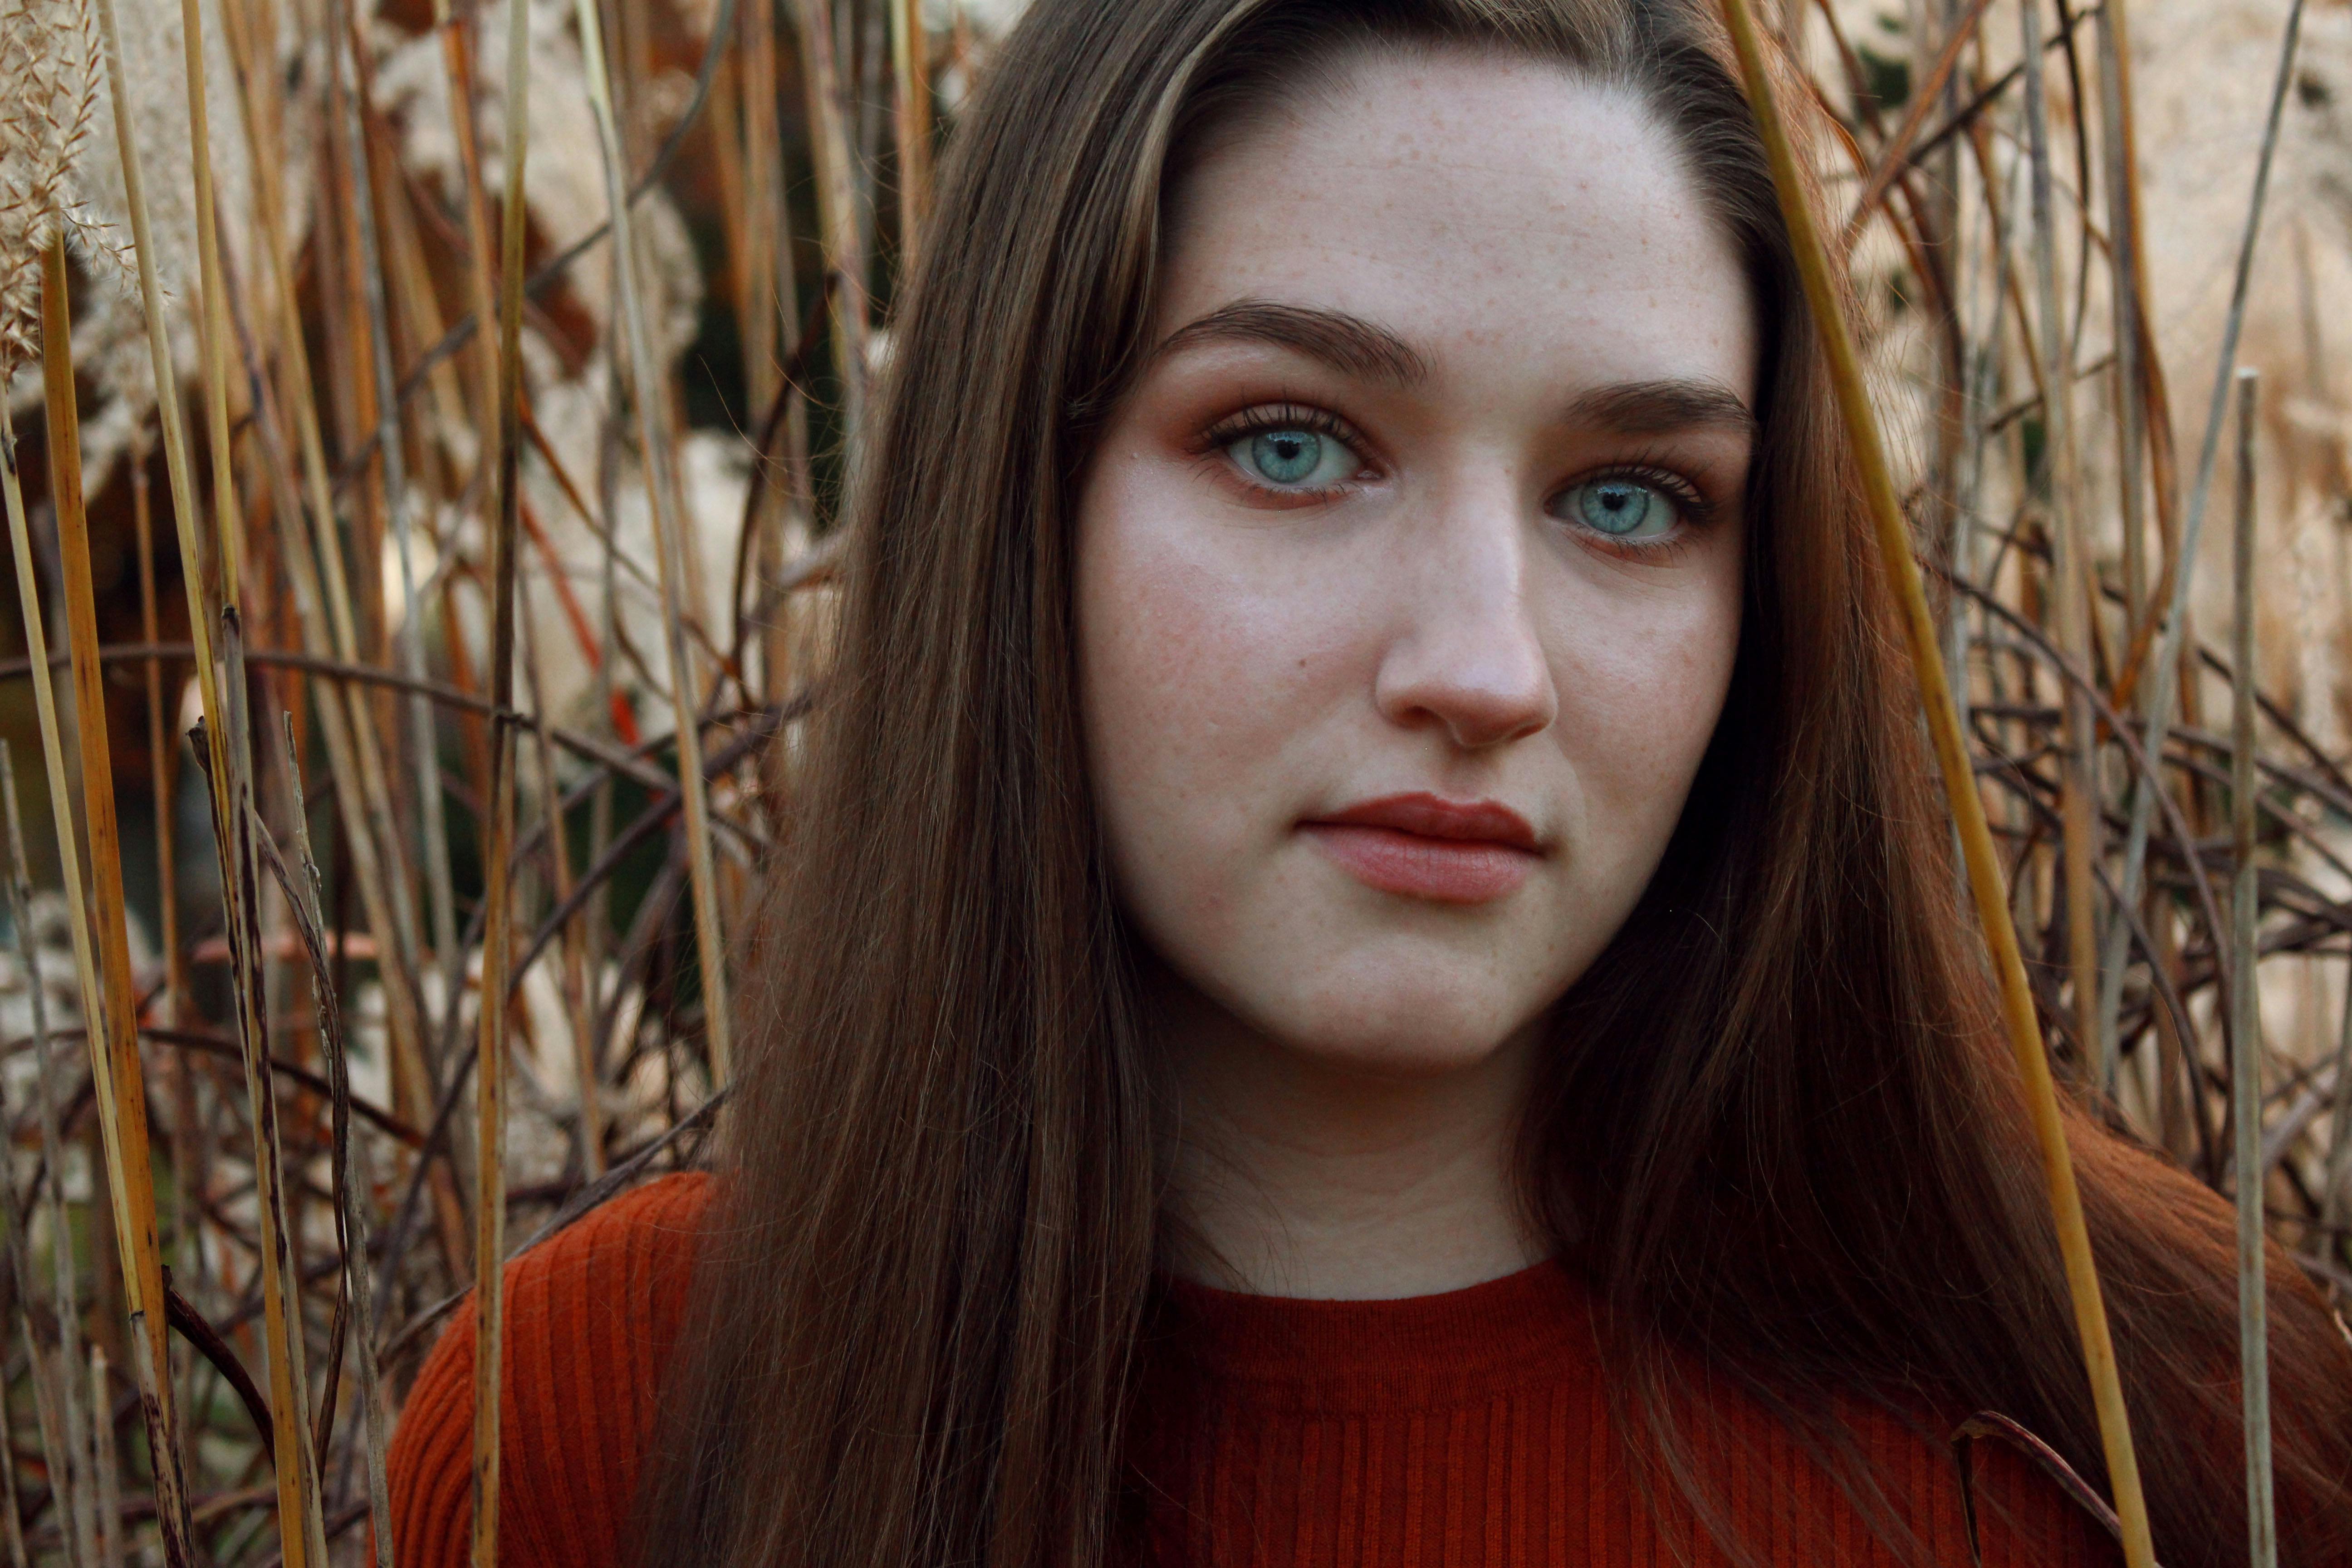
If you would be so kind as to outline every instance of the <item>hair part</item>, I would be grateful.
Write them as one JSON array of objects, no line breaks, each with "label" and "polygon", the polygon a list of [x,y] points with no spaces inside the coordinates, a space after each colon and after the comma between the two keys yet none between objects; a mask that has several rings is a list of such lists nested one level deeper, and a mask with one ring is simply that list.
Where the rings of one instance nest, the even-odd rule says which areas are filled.
[{"label": "hair part", "polygon": [[[1097,1563],[1119,1555],[1122,1419],[1160,1229],[1152,1099],[1127,944],[1088,795],[1076,695],[1071,540],[1078,482],[1102,424],[1144,359],[1169,195],[1189,156],[1370,48],[1465,47],[1553,61],[1633,92],[1655,114],[1744,263],[1764,331],[1742,638],[1727,709],[1667,855],[1634,917],[1565,1001],[1519,1147],[1528,1205],[1600,1291],[1622,1425],[1654,1479],[1715,1521],[1697,1379],[1728,1377],[1765,1398],[1867,1508],[1874,1480],[1840,1437],[1838,1408],[1997,1409],[2032,1426],[2094,1483],[2105,1471],[2058,1257],[1971,919],[1959,904],[1906,662],[1759,142],[1711,7],[1692,0],[1037,0],[1003,47],[950,151],[923,258],[908,288],[851,519],[853,554],[828,691],[788,847],[745,946],[744,1062],[684,1356],[670,1380],[641,1512],[646,1560],[770,1565]],[[2234,1466],[2211,1462],[2237,1436],[2231,1219],[2210,1192],[2075,1113],[2069,1124],[2164,1557],[2176,1568],[2231,1562],[2244,1538]],[[2284,1561],[2317,1561],[2352,1529],[2352,1355],[2289,1259],[2274,1254],[2272,1312]]]}]

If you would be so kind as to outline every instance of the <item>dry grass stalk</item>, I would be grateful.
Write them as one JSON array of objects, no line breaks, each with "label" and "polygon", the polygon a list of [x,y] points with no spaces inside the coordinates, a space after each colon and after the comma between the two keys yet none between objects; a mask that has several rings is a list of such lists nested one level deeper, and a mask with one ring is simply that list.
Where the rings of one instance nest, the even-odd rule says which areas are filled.
[{"label": "dry grass stalk", "polygon": [[[2059,647],[2080,668],[2091,668],[2093,577],[2074,430],[2074,354],[2061,300],[2054,197],[2039,4],[2021,4],[2025,117],[2030,152],[2034,278],[2044,364],[2042,381],[2047,443],[2042,468],[2056,567],[2053,587]],[[2070,685],[2064,698],[2067,755],[2061,807],[2067,939],[2072,974],[2074,1025],[2084,1053],[2095,1062],[2095,1080],[2104,1091],[2113,1083],[2113,1044],[2100,1032],[2095,872],[2097,856],[2096,738],[2084,695]]]},{"label": "dry grass stalk", "polygon": [[[583,1176],[592,1181],[604,1174],[606,1124],[596,1058],[583,918],[576,912],[560,922],[562,991],[572,1044],[579,1104],[578,1142]],[[554,750],[543,722],[533,729],[542,825],[547,848],[551,889],[560,909],[572,907],[575,888],[565,812],[557,785]],[[527,616],[520,623],[520,642],[532,709],[543,720],[547,712],[540,675],[536,628]]]},{"label": "dry grass stalk", "polygon": [[2330,1121],[2334,1131],[2326,1165],[2326,1189],[2321,1209],[2322,1229],[2331,1235],[2340,1235],[2352,1207],[2352,1140],[2343,1130],[2352,1127],[2352,987],[2348,991],[2334,1067],[2334,1099]]},{"label": "dry grass stalk", "polygon": [[929,207],[931,184],[931,107],[928,35],[922,18],[922,0],[891,0],[890,15],[896,142],[898,157],[898,202],[901,268],[906,269],[919,252],[923,222]]},{"label": "dry grass stalk", "polygon": [[[168,734],[161,659],[152,657],[142,662],[158,886],[158,931],[164,964],[164,987],[159,1011],[167,1024],[184,1024],[190,1001],[187,965],[180,933],[176,825],[172,806],[179,763],[177,747]],[[147,466],[148,449],[143,440],[133,445],[131,462],[133,499],[133,542],[136,552],[142,634],[150,646],[161,642],[152,544],[152,500]],[[173,1163],[176,1212],[173,1227],[173,1245],[184,1254],[191,1231],[189,1190],[198,1164],[193,1150],[194,1112],[193,1079],[184,1062],[174,1071]]]},{"label": "dry grass stalk", "polygon": [[[331,62],[346,111],[341,126],[348,165],[377,416],[374,457],[382,466],[384,502],[391,522],[402,592],[402,616],[393,638],[403,669],[415,683],[426,679],[420,590],[415,566],[411,500],[393,362],[394,352],[372,170],[375,151],[364,130],[362,105],[367,100],[369,78],[341,0],[327,4]],[[404,702],[429,899],[437,902],[447,877],[448,849],[432,703],[421,690],[411,690]],[[400,1070],[400,1099],[411,1117],[430,1114],[432,1073],[416,982],[421,965],[383,976],[383,993]],[[464,1259],[464,1218],[450,1170],[443,1166],[430,1177],[442,1247],[447,1258]]]},{"label": "dry grass stalk", "polygon": [[[137,272],[155,384],[160,388],[178,384],[157,267],[152,223],[144,192],[144,174],[133,128],[135,121],[121,43],[115,0],[94,0],[117,134],[117,150],[131,225]],[[205,713],[218,711],[217,683],[211,654],[206,584],[215,582],[217,571],[198,520],[194,474],[178,398],[161,395],[156,407],[181,556],[194,661]]]},{"label": "dry grass stalk", "polygon": [[[2291,0],[2245,224],[2237,253],[2231,295],[2218,354],[2217,370],[2196,471],[2179,542],[2168,553],[2166,602],[2151,610],[2161,615],[2162,632],[2146,696],[2147,749],[2152,756],[2162,754],[2178,689],[2187,636],[2189,602],[2210,488],[2228,406],[2230,379],[2235,364],[2285,105],[2300,40],[2305,0]],[[2156,794],[2162,784],[2153,776],[2139,780],[2133,791],[2121,881],[2121,903],[2129,908],[2139,897]]]},{"label": "dry grass stalk", "polygon": [[[42,1404],[40,1365],[45,1353],[32,1324],[27,1298],[34,1280],[26,1234],[29,1215],[10,1178],[0,1194],[0,1207],[5,1207],[10,1313],[18,1336],[23,1342],[37,1404]],[[14,1435],[5,1407],[0,1407],[0,1541],[5,1541],[10,1568],[31,1568],[22,1529],[22,1509],[18,1494]],[[54,1423],[41,1418],[39,1425],[44,1460],[53,1478],[62,1474],[58,1450],[49,1446]],[[5,742],[0,742],[0,766],[5,766]],[[0,1095],[0,1116],[7,1113],[4,1095]]]},{"label": "dry grass stalk", "polygon": [[[744,7],[745,114],[747,225],[753,238],[751,263],[758,268],[751,320],[759,325],[747,367],[748,405],[766,422],[755,448],[753,482],[761,503],[746,513],[745,525],[755,536],[738,543],[755,552],[757,618],[764,622],[760,670],[765,690],[782,690],[791,675],[791,622],[773,584],[795,548],[791,536],[805,526],[809,445],[807,406],[798,386],[786,386],[782,363],[797,363],[802,357],[793,234],[781,184],[775,29],[777,8],[756,3]],[[784,447],[780,459],[774,452],[773,428],[781,409]],[[925,107],[929,106],[929,79],[917,69]],[[736,658],[742,658],[745,642],[739,618]],[[771,462],[780,463],[782,483],[773,482]],[[740,618],[745,610],[740,598],[732,607]]]},{"label": "dry grass stalk", "polygon": [[[26,1343],[38,1431],[52,1501],[61,1518],[71,1516],[78,1502],[74,1450],[65,1419],[66,1392],[58,1387],[58,1369],[64,1347],[75,1341],[70,1247],[56,1248],[53,1281],[58,1347],[44,1346],[36,1335],[29,1305],[35,1283],[29,1245],[32,1204],[18,1202],[13,1179],[5,1184],[9,1212],[8,1257],[16,1285],[13,1296],[18,1331]],[[36,1097],[45,1167],[60,1169],[55,1106],[49,1088],[48,1034],[37,946],[33,936],[31,896],[11,753],[7,742],[0,739],[0,797],[5,797],[7,852],[6,899],[19,966],[28,984],[37,1060]],[[53,1237],[68,1235],[61,1182],[47,1182]],[[21,1537],[20,1520],[11,1499],[12,1545]],[[71,1551],[77,1536],[66,1531],[69,1563],[82,1560]]]},{"label": "dry grass stalk", "polygon": [[[2107,201],[2109,274],[2114,319],[2116,453],[2126,621],[2136,628],[2145,617],[2148,589],[2146,557],[2145,474],[2147,437],[2140,336],[2145,312],[2144,250],[2137,233],[2139,191],[2126,0],[2110,0],[2101,6],[2097,27],[2099,103]],[[2113,1020],[2103,1005],[2102,1038],[2112,1036]]]},{"label": "dry grass stalk", "polygon": [[224,909],[254,1146],[256,1205],[259,1214],[265,1335],[270,1387],[279,1535],[286,1568],[324,1568],[323,1526],[308,1417],[305,1344],[285,1199],[282,1147],[268,1062],[254,800],[239,587],[239,522],[227,409],[228,306],[211,170],[199,0],[182,0],[185,75],[202,283],[200,339],[213,479],[217,582],[205,584],[192,619],[215,620],[219,629],[217,678],[205,692],[207,770],[216,847],[222,860]]},{"label": "dry grass stalk", "polygon": [[1811,213],[1800,164],[1778,110],[1769,67],[1748,0],[1723,0],[1745,82],[1770,161],[1808,300],[1817,322],[1875,531],[1881,562],[1904,615],[1914,668],[2001,994],[2004,1015],[2043,1159],[2058,1236],[2075,1308],[2130,1568],[2155,1568],[2149,1528],[2116,1364],[2054,1086],[1983,804],[1944,669],[1937,636],[1842,298]]},{"label": "dry grass stalk", "polygon": [[[404,867],[386,864],[390,838],[378,837],[374,824],[394,821],[388,786],[365,700],[357,692],[331,687],[319,693],[318,715],[349,854],[371,930],[393,957],[395,974],[412,971],[409,956],[415,951],[415,917],[408,900]],[[313,657],[356,658],[347,588],[331,593],[311,553],[314,540],[321,545],[320,555],[339,563],[341,552],[331,511],[308,534],[301,526],[306,509],[281,461],[266,465],[278,493],[271,510],[282,543],[277,564],[289,587],[303,643]],[[424,1029],[411,988],[395,983],[383,988],[392,1068],[407,1107],[429,1105],[434,1094],[422,1045]],[[247,368],[255,396],[264,452],[273,458],[278,457],[278,402],[261,366],[249,358]],[[317,478],[310,515],[326,500],[322,464],[311,468]],[[291,280],[281,275],[279,282],[291,312]],[[310,395],[306,376],[299,395],[306,405]],[[331,614],[330,599],[343,605],[341,616]]]},{"label": "dry grass stalk", "polygon": [[[101,989],[90,948],[90,927],[85,909],[84,887],[66,772],[65,752],[40,611],[30,533],[16,458],[16,436],[5,401],[0,403],[0,494],[5,500],[25,631],[32,666],[36,702],[78,981],[86,1021],[101,1016]],[[91,1562],[90,1510],[95,1506],[82,1458],[89,1450],[80,1415],[79,1349],[61,1345],[54,1382],[74,1494],[75,1533],[83,1564]],[[44,1124],[45,1154],[55,1170],[62,1146],[52,1118]],[[79,1310],[61,1272],[59,1300],[61,1326]],[[62,1201],[57,1205],[59,1237],[65,1236]],[[44,1095],[48,1067],[45,1051],[42,1065]]]},{"label": "dry grass stalk", "polygon": [[[73,1379],[63,1373],[79,1360],[78,1308],[70,1247],[53,1247],[52,1302],[58,1343],[52,1349],[37,1343],[26,1305],[33,1279],[20,1226],[11,1232],[12,1260],[20,1281],[17,1300],[28,1352],[38,1426],[54,1505],[60,1516],[80,1525],[91,1516],[79,1479],[80,1425]],[[32,896],[12,758],[6,742],[0,740],[0,802],[5,802],[8,853],[7,903],[19,966],[28,983],[37,1059],[35,1096],[43,1164],[48,1171],[60,1171],[62,1144],[51,1081],[47,1010],[37,945],[33,935]],[[70,1235],[62,1182],[47,1182],[52,1237]],[[88,1528],[61,1531],[70,1564],[87,1562]]]},{"label": "dry grass stalk", "polygon": [[1969,0],[1967,11],[1955,22],[1918,86],[1914,89],[1904,118],[1878,153],[1838,240],[1840,258],[1849,255],[1862,230],[1912,161],[1913,152],[1929,112],[1939,104],[1964,47],[1970,42],[1991,0]]},{"label": "dry grass stalk", "polygon": [[[133,1363],[153,1461],[157,1502],[169,1562],[194,1562],[187,1516],[188,1497],[174,1412],[143,1070],[138,1042],[139,1004],[131,968],[118,829],[80,470],[63,239],[54,237],[43,258],[43,337],[51,494],[56,514],[77,701],[79,768],[89,854],[91,908],[102,991],[85,1013],[88,1044],[130,1325]],[[105,1403],[91,1407],[94,1440],[110,1454],[113,1438]],[[73,854],[69,821],[60,816],[60,853]],[[120,1541],[119,1510],[107,1527],[109,1538]]]},{"label": "dry grass stalk", "polygon": [[[441,42],[459,172],[458,204],[465,218],[466,275],[476,321],[485,328],[494,316],[496,298],[491,268],[492,238],[483,184],[476,126],[470,12],[461,18],[445,0],[435,0],[434,22]],[[436,950],[442,967],[447,1007],[455,1016],[463,958],[458,946],[454,894],[447,873],[446,819],[436,823],[444,854],[429,857]],[[477,331],[475,347],[477,429],[485,428],[495,414],[499,373],[496,347],[486,330]],[[428,749],[419,759],[420,789],[429,823],[444,816],[436,759],[431,760],[432,731],[419,732],[415,743]],[[478,479],[495,472],[484,452]],[[427,759],[431,759],[430,782],[426,782]]]},{"label": "dry grass stalk", "polygon": [[126,1568],[125,1532],[114,1429],[108,1415],[112,1405],[107,1353],[102,1344],[93,1343],[89,1348],[90,1407],[95,1417],[93,1434],[94,1465],[100,1525],[100,1560],[105,1568]]},{"label": "dry grass stalk", "polygon": [[865,358],[869,308],[863,231],[842,81],[836,61],[831,7],[824,0],[797,0],[804,89],[821,237],[829,286],[840,289],[832,316],[834,361],[841,386],[841,416],[852,448],[864,422]]},{"label": "dry grass stalk", "polygon": [[[313,1000],[321,1023],[320,1039],[331,1079],[334,1194],[344,1294],[352,1317],[356,1376],[362,1397],[362,1438],[374,1568],[393,1568],[394,1542],[386,1468],[389,1426],[377,1353],[363,1149],[352,1135],[347,1046],[331,965],[326,955],[326,921],[321,900],[321,880],[312,849],[291,714],[286,715],[286,760],[290,814],[303,878],[289,892],[310,953]],[[329,1358],[330,1399],[321,1415],[331,1415],[333,1381],[341,1376],[341,1367]],[[331,1438],[332,1422],[322,1421],[326,1437]]]},{"label": "dry grass stalk", "polygon": [[[495,1568],[498,1548],[506,1200],[504,1178],[505,1107],[514,910],[510,876],[514,852],[516,731],[506,719],[514,699],[516,555],[520,511],[522,369],[520,342],[527,213],[524,183],[528,142],[528,6],[509,0],[505,163],[498,325],[497,518],[490,540],[492,748],[477,1079],[478,1131],[482,1182],[477,1205],[472,1547],[474,1568]],[[628,268],[624,202],[616,207],[619,266]],[[673,670],[673,679],[685,687],[684,671]]]},{"label": "dry grass stalk", "polygon": [[[741,315],[747,401],[753,411],[768,410],[779,394],[779,334],[792,331],[791,239],[783,206],[781,176],[782,145],[773,4],[755,3],[741,6],[740,51],[742,82],[742,207],[745,247],[741,266]],[[790,343],[780,346],[789,355]]]},{"label": "dry grass stalk", "polygon": [[[315,547],[318,563],[310,600],[323,614],[303,616],[311,652],[333,651],[347,662],[360,658],[357,626],[334,506],[291,259],[254,84],[268,78],[257,68],[243,0],[224,0],[247,144],[255,161],[251,179],[261,243],[278,310],[276,342],[288,384],[281,405],[291,412],[300,452],[311,541],[306,547],[281,507],[281,523],[289,530],[288,562],[308,579],[314,572],[305,550]],[[394,821],[386,773],[371,716],[353,693],[345,720],[346,693],[332,689],[321,694],[321,715],[347,836],[373,930],[404,956],[416,946],[416,923],[397,837],[378,837],[373,824]],[[394,1051],[413,1092],[423,1085],[421,1028],[409,996],[386,996]]]},{"label": "dry grass stalk", "polygon": [[226,744],[209,737],[213,753],[227,752],[236,769],[226,802],[236,815],[213,823],[226,882],[236,888],[224,901],[233,921],[228,946],[253,1143],[264,1327],[281,1548],[287,1568],[322,1568],[326,1561],[317,1470],[308,1412],[307,1355],[298,1292],[299,1270],[293,1255],[285,1194],[283,1138],[268,1054],[257,834],[261,829],[247,759],[253,751],[246,705],[241,614],[231,606],[223,611],[221,646],[228,701]]},{"label": "dry grass stalk", "polygon": [[[18,1493],[13,1436],[5,1419],[0,1419],[0,1544],[5,1544],[10,1568],[32,1568],[22,1530],[22,1508]],[[10,1206],[12,1295],[16,1303],[15,1316],[30,1361],[37,1358],[40,1352],[23,1304],[23,1292],[30,1284],[30,1276],[21,1260],[25,1250],[14,1240],[20,1229],[22,1217],[16,1208],[12,1195]]]},{"label": "dry grass stalk", "polygon": [[676,731],[675,736],[695,919],[708,1056],[713,1087],[723,1087],[731,1079],[731,1019],[712,858],[693,659],[681,609],[684,574],[677,520],[667,515],[671,490],[658,396],[663,379],[655,364],[638,281],[625,152],[613,103],[601,27],[593,0],[579,0],[575,7],[585,58],[587,84],[603,151],[620,317],[628,357],[654,531]]},{"label": "dry grass stalk", "polygon": [[[200,359],[213,481],[215,561],[218,581],[210,585],[215,605],[235,606],[240,600],[241,551],[228,405],[228,290],[223,274],[205,80],[200,0],[181,0],[184,57],[184,68],[190,124],[190,164],[196,215],[201,289],[198,308]],[[176,374],[166,375],[159,366],[159,386],[176,384]],[[215,790],[227,787],[225,772]],[[208,703],[208,718],[218,711]]]},{"label": "dry grass stalk", "polygon": [[719,223],[726,253],[726,291],[744,338],[741,344],[747,384],[760,353],[751,335],[760,318],[753,300],[761,266],[754,258],[768,236],[753,237],[749,209],[752,199],[746,178],[747,140],[735,134],[746,119],[745,92],[739,90],[738,78],[750,63],[740,59],[729,62],[738,68],[719,70],[712,85],[709,142],[711,149],[710,173],[718,198]]},{"label": "dry grass stalk", "polygon": [[[2107,0],[2097,23],[2101,126],[2108,212],[2109,280],[2114,335],[2117,500],[2122,531],[2122,566],[2125,625],[2136,634],[2126,678],[2130,679],[2143,653],[2136,635],[2142,625],[2151,626],[2146,552],[2147,396],[2150,375],[2142,341],[2146,324],[2144,253],[2138,233],[2139,192],[2126,0]],[[2101,955],[2097,1012],[2093,1026],[2101,1061],[2100,1087],[2111,1096],[2116,1092],[2116,1065],[2119,1060],[2118,1017],[2127,940],[2122,920],[2116,920]],[[2168,1024],[2159,1052],[2177,1053],[2179,1045]],[[2175,1080],[2177,1066],[2168,1059],[2161,1066],[2164,1084]],[[2147,906],[2149,920],[2168,924],[2167,914],[2151,903]],[[2129,700],[2118,686],[2115,700],[2119,708]]]},{"label": "dry grass stalk", "polygon": [[2256,705],[2254,679],[2257,634],[2254,599],[2256,512],[2254,456],[2259,380],[2255,371],[2236,372],[2237,479],[2233,564],[2231,823],[2237,869],[2231,902],[2234,962],[2230,998],[2233,1017],[2231,1065],[2234,1168],[2236,1172],[2242,1398],[2248,1484],[2250,1568],[2277,1568],[2270,1437],[2263,1165],[2261,1158],[2263,1047],[2256,964],[2258,957]]}]

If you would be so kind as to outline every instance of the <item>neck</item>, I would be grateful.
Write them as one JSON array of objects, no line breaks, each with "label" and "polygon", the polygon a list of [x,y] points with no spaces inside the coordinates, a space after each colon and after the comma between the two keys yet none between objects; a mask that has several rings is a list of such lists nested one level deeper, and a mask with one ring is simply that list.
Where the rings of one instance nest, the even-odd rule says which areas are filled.
[{"label": "neck", "polygon": [[1269,1040],[1194,994],[1160,1008],[1160,1047],[1173,1068],[1173,1114],[1167,1131],[1172,1220],[1170,1264],[1180,1276],[1248,1293],[1331,1300],[1373,1300],[1435,1294],[1497,1279],[1539,1261],[1550,1249],[1527,1225],[1511,1173],[1511,1152],[1537,1031],[1529,1029],[1469,1065],[1430,1074],[1381,1073]]}]

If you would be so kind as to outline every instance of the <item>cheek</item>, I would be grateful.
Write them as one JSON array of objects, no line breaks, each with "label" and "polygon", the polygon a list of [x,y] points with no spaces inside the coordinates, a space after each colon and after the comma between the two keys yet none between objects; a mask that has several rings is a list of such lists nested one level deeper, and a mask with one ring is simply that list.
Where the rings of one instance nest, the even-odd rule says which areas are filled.
[{"label": "cheek", "polygon": [[1581,786],[1589,845],[1623,875],[1645,881],[1680,816],[1684,801],[1721,716],[1739,640],[1741,604],[1740,562],[1735,541],[1676,569],[1676,580],[1654,592],[1622,595],[1554,618],[1548,637],[1561,693],[1556,742],[1568,755]]},{"label": "cheek", "polygon": [[1286,761],[1344,668],[1343,637],[1315,616],[1335,600],[1293,574],[1263,568],[1246,530],[1208,529],[1178,510],[1147,467],[1113,461],[1089,479],[1079,510],[1076,600],[1082,709],[1095,801],[1122,885],[1148,923],[1181,904],[1197,915],[1217,900],[1213,867],[1265,833],[1265,808],[1286,798]]}]

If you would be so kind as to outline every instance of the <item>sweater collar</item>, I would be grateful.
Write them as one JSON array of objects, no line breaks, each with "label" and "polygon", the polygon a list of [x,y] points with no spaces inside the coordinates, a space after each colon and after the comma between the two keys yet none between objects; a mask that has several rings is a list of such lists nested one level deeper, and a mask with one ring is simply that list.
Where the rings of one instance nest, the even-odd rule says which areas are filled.
[{"label": "sweater collar", "polygon": [[1560,1264],[1548,1261],[1496,1279],[1444,1293],[1393,1300],[1326,1300],[1251,1295],[1167,1279],[1147,1352],[1162,1372],[1223,1384],[1233,1394],[1280,1398],[1287,1392],[1325,1409],[1359,1411],[1451,1405],[1524,1384],[1531,1377],[1590,1367],[1597,1356],[1590,1289]]}]

